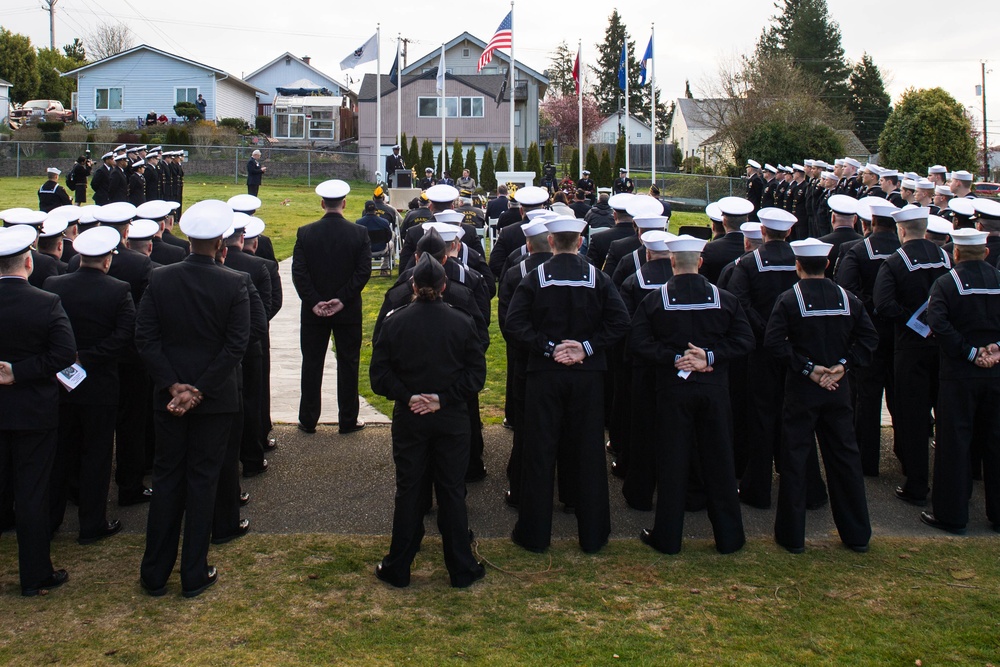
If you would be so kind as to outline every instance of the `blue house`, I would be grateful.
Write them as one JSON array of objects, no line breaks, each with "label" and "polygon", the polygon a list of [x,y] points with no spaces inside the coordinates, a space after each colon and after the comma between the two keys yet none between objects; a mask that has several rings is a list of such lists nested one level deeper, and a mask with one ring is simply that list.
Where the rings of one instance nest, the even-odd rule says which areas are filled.
[{"label": "blue house", "polygon": [[106,118],[112,121],[128,121],[143,118],[152,110],[171,119],[176,118],[173,108],[176,103],[186,101],[194,103],[200,93],[207,103],[206,119],[241,118],[252,124],[257,112],[257,95],[267,93],[224,71],[145,45],[140,45],[110,57],[83,66],[61,75],[77,79],[77,118],[94,120]]},{"label": "blue house", "polygon": [[288,51],[243,78],[246,82],[264,91],[258,97],[258,115],[270,115],[272,111],[270,107],[273,103],[277,88],[325,88],[331,97],[348,97],[350,101],[348,106],[355,108],[357,97],[345,84],[314,67],[309,56],[298,57]]}]

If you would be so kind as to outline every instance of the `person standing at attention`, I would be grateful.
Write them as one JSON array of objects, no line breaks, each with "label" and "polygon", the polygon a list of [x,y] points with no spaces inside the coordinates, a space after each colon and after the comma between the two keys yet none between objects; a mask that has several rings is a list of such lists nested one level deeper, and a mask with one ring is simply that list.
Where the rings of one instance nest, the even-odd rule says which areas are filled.
[{"label": "person standing at attention", "polygon": [[261,152],[258,150],[254,150],[247,165],[247,187],[249,195],[257,196],[262,181],[262,177],[268,168],[260,165]]}]

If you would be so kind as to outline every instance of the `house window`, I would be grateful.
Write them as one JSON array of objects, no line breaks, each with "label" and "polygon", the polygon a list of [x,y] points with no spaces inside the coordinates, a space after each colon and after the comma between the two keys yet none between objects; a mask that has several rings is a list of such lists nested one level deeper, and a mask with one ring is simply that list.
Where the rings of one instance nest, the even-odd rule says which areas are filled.
[{"label": "house window", "polygon": [[[484,97],[445,97],[445,107],[448,118],[480,118],[484,117]],[[440,97],[418,97],[418,117],[425,118],[439,118]]]},{"label": "house window", "polygon": [[515,120],[514,124],[516,127],[520,127],[521,123],[521,111],[519,110],[515,110]]},{"label": "house window", "polygon": [[484,97],[461,97],[461,117],[468,118],[482,118],[484,115]]},{"label": "house window", "polygon": [[122,110],[123,89],[120,87],[112,88],[97,88],[95,91],[95,110]]},{"label": "house window", "polygon": [[636,132],[636,137],[639,138],[643,137],[642,136],[641,130]]},{"label": "house window", "polygon": [[180,103],[185,102],[196,103],[198,92],[198,87],[175,87],[175,103]]},{"label": "house window", "polygon": [[463,48],[462,51],[462,57],[467,58],[471,57],[470,56],[470,49],[468,48]]},{"label": "house window", "polygon": [[438,98],[432,97],[420,97],[418,100],[418,117],[429,118],[438,117]]},{"label": "house window", "polygon": [[[421,70],[423,74],[436,72],[438,67],[434,67],[426,67]],[[446,67],[445,70],[448,75],[452,75],[454,70],[450,67]]]}]

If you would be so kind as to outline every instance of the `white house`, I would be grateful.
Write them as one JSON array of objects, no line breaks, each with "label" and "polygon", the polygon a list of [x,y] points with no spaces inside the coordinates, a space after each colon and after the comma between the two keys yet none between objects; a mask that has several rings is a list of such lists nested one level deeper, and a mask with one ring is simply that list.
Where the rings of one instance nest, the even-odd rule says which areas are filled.
[{"label": "white house", "polygon": [[329,91],[328,96],[337,97],[347,96],[351,100],[350,106],[355,108],[357,96],[343,83],[324,73],[311,65],[310,56],[299,57],[286,52],[244,77],[245,81],[263,91],[258,96],[258,115],[271,115],[272,111],[269,107],[273,103],[277,88],[324,88]]},{"label": "white house", "polygon": [[10,103],[10,89],[13,85],[4,79],[0,79],[0,122],[6,123],[9,117]]},{"label": "white house", "polygon": [[[624,116],[616,113],[607,116],[589,138],[591,143],[615,144],[618,140],[620,128],[624,132],[625,125]],[[646,144],[651,143],[652,131],[650,125],[630,114],[629,118],[628,129],[629,136],[628,141],[629,145]]]},{"label": "white house", "polygon": [[717,131],[712,119],[722,107],[723,100],[713,99],[694,99],[685,97],[677,99],[671,124],[668,132],[669,142],[676,146],[683,158],[694,156],[701,158],[703,164],[713,165],[718,158],[718,144],[712,140]]},{"label": "white house", "polygon": [[224,71],[145,45],[141,45],[115,55],[83,66],[62,75],[77,78],[77,117],[91,119],[107,118],[113,121],[143,120],[151,110],[175,119],[174,105],[181,101],[195,102],[200,93],[207,103],[206,118],[210,120],[225,118],[240,118],[252,123],[257,113],[257,94],[266,92]]}]

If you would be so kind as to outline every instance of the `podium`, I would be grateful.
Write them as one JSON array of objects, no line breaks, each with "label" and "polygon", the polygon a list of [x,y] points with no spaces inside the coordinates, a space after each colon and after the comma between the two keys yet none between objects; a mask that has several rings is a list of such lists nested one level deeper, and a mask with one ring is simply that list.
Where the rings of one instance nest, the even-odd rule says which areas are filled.
[{"label": "podium", "polygon": [[394,172],[394,177],[393,184],[394,188],[398,188],[403,189],[412,187],[412,172],[407,169],[399,169]]}]

